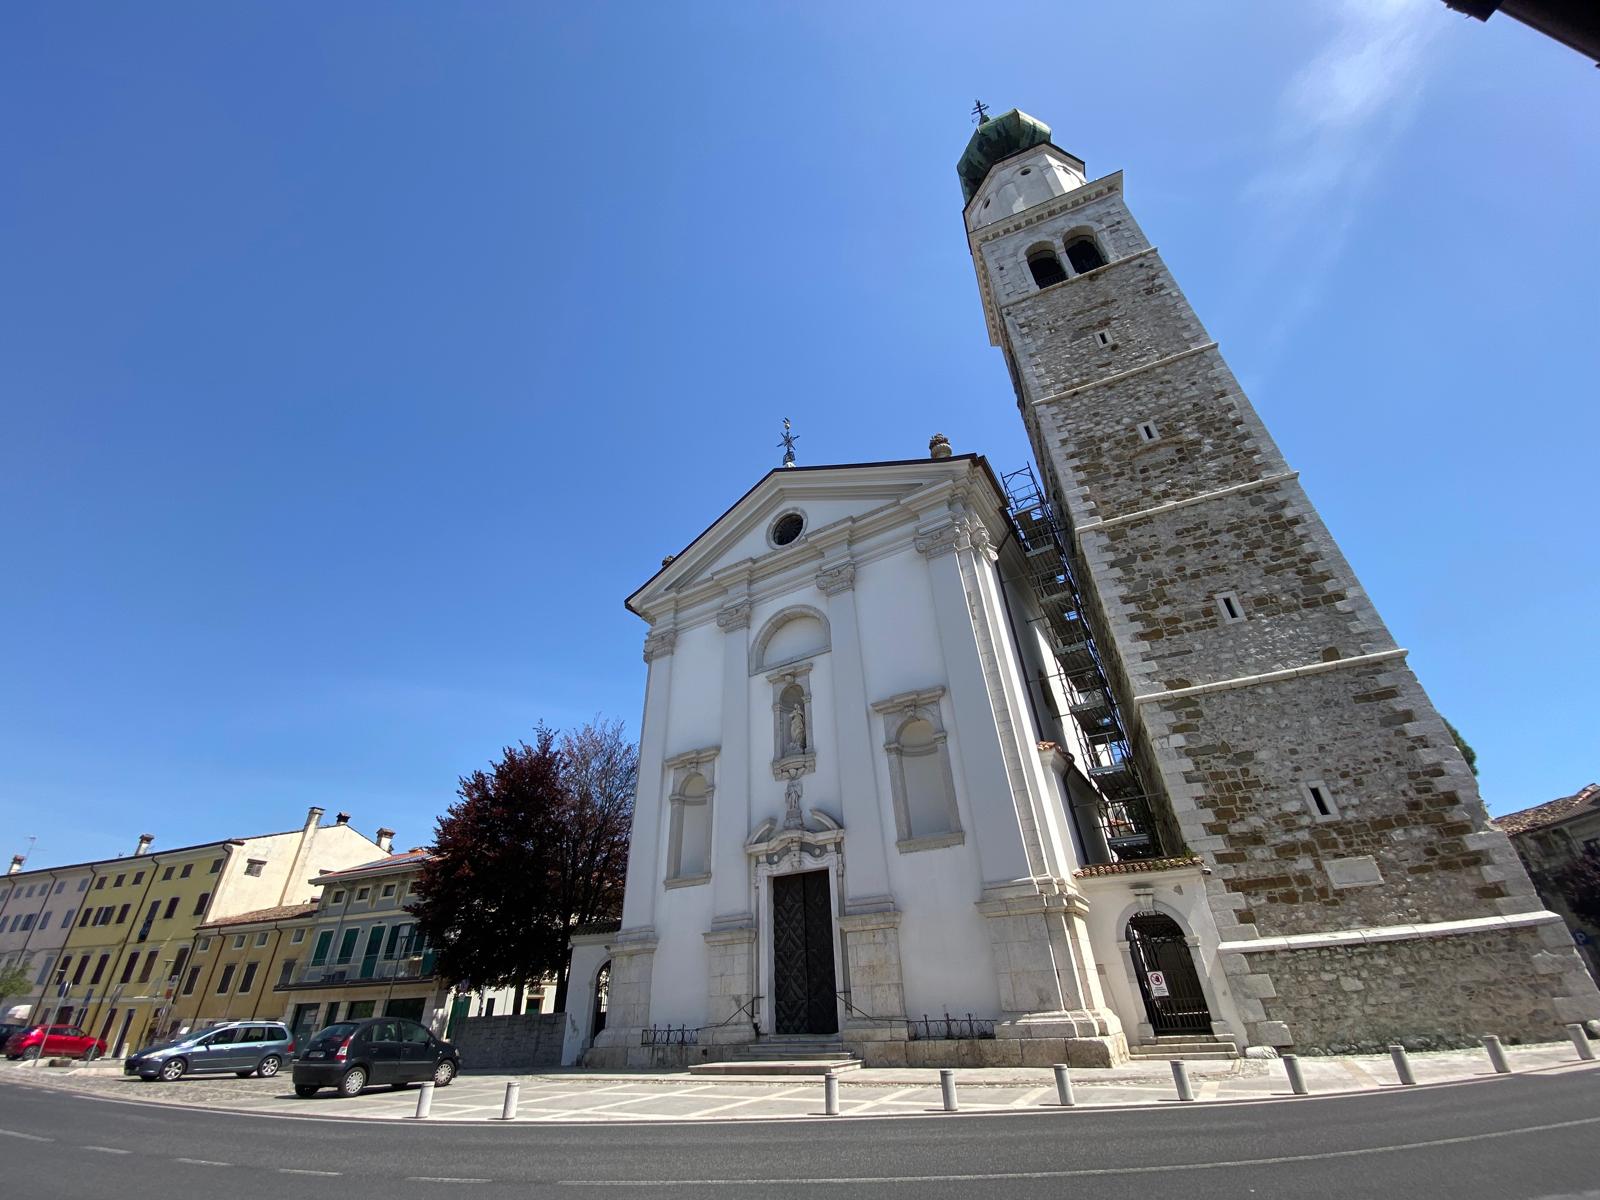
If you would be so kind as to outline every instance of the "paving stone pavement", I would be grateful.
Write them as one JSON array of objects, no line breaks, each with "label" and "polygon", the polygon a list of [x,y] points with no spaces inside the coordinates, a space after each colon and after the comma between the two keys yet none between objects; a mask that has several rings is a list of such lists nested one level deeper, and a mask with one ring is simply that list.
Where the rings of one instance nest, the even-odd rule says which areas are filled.
[{"label": "paving stone pavement", "polygon": [[[823,1116],[823,1080],[819,1077],[708,1077],[677,1074],[597,1074],[570,1071],[524,1075],[466,1074],[433,1095],[431,1121],[499,1121],[507,1082],[516,1081],[522,1087],[516,1123],[588,1123],[796,1119]],[[121,1075],[117,1063],[57,1068],[0,1064],[0,1084],[33,1085],[109,1098],[263,1114],[368,1119],[413,1118],[420,1088],[372,1088],[358,1098],[344,1099],[327,1090],[308,1100],[294,1096],[286,1074],[272,1079],[239,1079],[233,1076],[190,1077],[173,1084],[147,1083]],[[840,1075],[840,1116],[915,1116],[943,1112],[937,1069],[865,1069]],[[1055,1081],[1047,1068],[958,1069],[955,1074],[960,1112],[989,1112],[1057,1105]],[[1078,1107],[1178,1104],[1169,1064],[1144,1062],[1113,1069],[1072,1071],[1071,1079]],[[1293,1098],[1281,1060],[1242,1060],[1187,1063],[1197,1103]],[[1392,1061],[1382,1056],[1299,1059],[1312,1096],[1400,1088]],[[1419,1085],[1488,1080],[1495,1074],[1482,1050],[1411,1054],[1410,1063]],[[1571,1043],[1507,1048],[1516,1073],[1594,1070],[1600,1063],[1581,1063]]]}]

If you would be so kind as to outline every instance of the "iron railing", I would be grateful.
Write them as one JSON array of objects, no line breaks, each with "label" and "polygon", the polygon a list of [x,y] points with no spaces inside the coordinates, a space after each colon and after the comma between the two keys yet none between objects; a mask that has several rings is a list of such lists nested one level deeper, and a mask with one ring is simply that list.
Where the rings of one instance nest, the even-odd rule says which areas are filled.
[{"label": "iron railing", "polygon": [[668,1026],[652,1026],[641,1030],[641,1046],[669,1046],[673,1045],[688,1046],[698,1044],[698,1028],[683,1026],[677,1027]]},{"label": "iron railing", "polygon": [[953,1017],[947,1013],[941,1018],[930,1018],[926,1015],[920,1020],[907,1020],[909,1040],[915,1041],[985,1039],[993,1039],[995,1035],[995,1020],[975,1018],[970,1012],[964,1017]]}]

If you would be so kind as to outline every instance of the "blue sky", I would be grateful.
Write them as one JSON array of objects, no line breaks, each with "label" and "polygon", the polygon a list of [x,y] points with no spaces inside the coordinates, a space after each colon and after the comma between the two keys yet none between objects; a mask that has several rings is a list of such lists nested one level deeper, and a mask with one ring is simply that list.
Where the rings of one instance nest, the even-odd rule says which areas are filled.
[{"label": "blue sky", "polygon": [[542,720],[564,726],[601,713],[638,725],[643,630],[622,599],[773,464],[780,418],[793,418],[806,464],[918,456],[935,429],[1009,470],[1028,455],[999,352],[987,345],[963,237],[955,168],[974,98],[1036,114],[1097,174],[1124,169],[1129,202],[1213,333],[1439,706],[1477,747],[1490,808],[1507,812],[1595,780],[1597,540],[1593,528],[1600,143],[1593,64],[1503,17],[1479,25],[1430,0],[1359,3],[929,4],[150,3],[10,3],[0,17],[0,104],[7,183],[0,191],[0,547],[0,822],[8,853],[38,835],[36,865],[130,850],[142,830],[164,845],[296,826],[311,803],[424,843],[458,778]]}]

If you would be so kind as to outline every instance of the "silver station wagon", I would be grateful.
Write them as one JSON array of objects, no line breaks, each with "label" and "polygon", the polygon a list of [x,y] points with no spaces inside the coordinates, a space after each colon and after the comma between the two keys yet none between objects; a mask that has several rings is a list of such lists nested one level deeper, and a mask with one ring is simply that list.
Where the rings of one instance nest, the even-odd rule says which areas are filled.
[{"label": "silver station wagon", "polygon": [[256,1074],[265,1077],[275,1076],[295,1050],[293,1037],[282,1022],[238,1021],[192,1032],[177,1039],[149,1047],[129,1056],[124,1063],[124,1074],[138,1076],[146,1081],[159,1080],[173,1083],[189,1073],[232,1072],[241,1078]]}]

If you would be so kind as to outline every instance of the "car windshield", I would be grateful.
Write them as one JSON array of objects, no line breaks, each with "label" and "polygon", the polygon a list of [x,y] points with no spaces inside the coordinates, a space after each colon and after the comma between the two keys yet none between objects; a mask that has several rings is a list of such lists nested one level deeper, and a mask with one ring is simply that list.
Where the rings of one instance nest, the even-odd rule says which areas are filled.
[{"label": "car windshield", "polygon": [[328,1048],[336,1046],[355,1033],[359,1027],[354,1023],[337,1023],[328,1026],[317,1033],[309,1043],[309,1048]]}]

